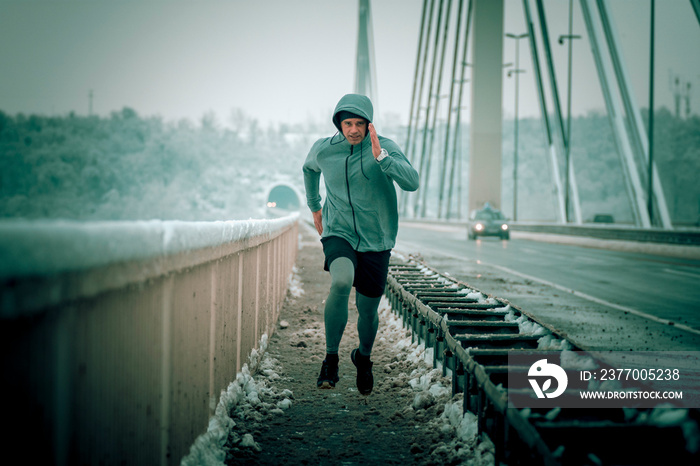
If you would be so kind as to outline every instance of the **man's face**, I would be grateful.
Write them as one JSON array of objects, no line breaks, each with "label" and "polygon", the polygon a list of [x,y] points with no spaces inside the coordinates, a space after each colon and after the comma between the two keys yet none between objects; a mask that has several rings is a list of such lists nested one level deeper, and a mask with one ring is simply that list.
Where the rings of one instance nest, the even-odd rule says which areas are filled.
[{"label": "man's face", "polygon": [[367,133],[367,121],[361,118],[350,118],[342,121],[341,126],[343,134],[351,145],[355,145],[361,143]]}]

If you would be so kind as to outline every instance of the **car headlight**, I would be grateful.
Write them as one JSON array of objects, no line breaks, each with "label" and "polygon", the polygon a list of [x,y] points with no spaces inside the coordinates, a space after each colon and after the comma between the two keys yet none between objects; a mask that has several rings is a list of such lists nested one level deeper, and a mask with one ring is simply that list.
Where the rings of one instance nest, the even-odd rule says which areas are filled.
[{"label": "car headlight", "polygon": [[501,229],[505,231],[508,230],[508,225],[506,224],[502,224],[501,227]]},{"label": "car headlight", "polygon": [[475,228],[475,230],[479,231],[483,230],[483,225],[481,223],[477,223],[474,228]]}]

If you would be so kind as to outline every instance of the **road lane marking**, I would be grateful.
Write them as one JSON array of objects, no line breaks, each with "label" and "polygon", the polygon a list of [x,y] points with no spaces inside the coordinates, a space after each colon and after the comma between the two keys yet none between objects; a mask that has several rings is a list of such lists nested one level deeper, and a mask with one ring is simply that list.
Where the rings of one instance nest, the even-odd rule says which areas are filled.
[{"label": "road lane marking", "polygon": [[698,274],[690,272],[686,272],[669,269],[664,269],[665,272],[682,275],[698,279],[700,279],[700,274]]},{"label": "road lane marking", "polygon": [[[521,273],[503,266],[496,265],[484,262],[480,260],[477,262],[482,265],[486,265],[517,276],[552,287],[559,290],[596,303],[619,310],[659,323],[666,325],[670,325],[693,334],[700,335],[700,330],[691,327],[677,322],[665,319],[625,306],[613,303],[561,285],[529,275]],[[402,241],[401,243],[410,246],[419,251],[425,251],[463,261],[466,258],[427,247],[418,245],[410,242]]]}]

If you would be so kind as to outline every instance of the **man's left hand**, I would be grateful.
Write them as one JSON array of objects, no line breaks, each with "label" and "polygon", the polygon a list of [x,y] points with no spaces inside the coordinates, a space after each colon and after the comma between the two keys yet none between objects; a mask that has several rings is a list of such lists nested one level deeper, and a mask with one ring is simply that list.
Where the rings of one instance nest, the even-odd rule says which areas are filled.
[{"label": "man's left hand", "polygon": [[379,156],[381,152],[381,148],[379,140],[374,125],[370,122],[368,126],[368,131],[369,131],[373,155],[375,159]]}]

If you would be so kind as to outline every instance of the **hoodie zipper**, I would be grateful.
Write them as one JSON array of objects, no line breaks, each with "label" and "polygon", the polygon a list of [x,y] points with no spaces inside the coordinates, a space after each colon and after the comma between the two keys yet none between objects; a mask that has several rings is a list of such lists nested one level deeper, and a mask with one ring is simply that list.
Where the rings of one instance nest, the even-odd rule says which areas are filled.
[{"label": "hoodie zipper", "polygon": [[354,248],[358,250],[360,243],[360,236],[358,232],[357,227],[355,213],[351,198],[350,189],[349,178],[349,174],[348,167],[349,159],[353,154],[354,148],[351,144],[350,154],[346,158],[345,165],[346,185],[348,198],[348,202],[350,206],[352,214],[353,220],[354,231],[358,238],[357,246]]}]

